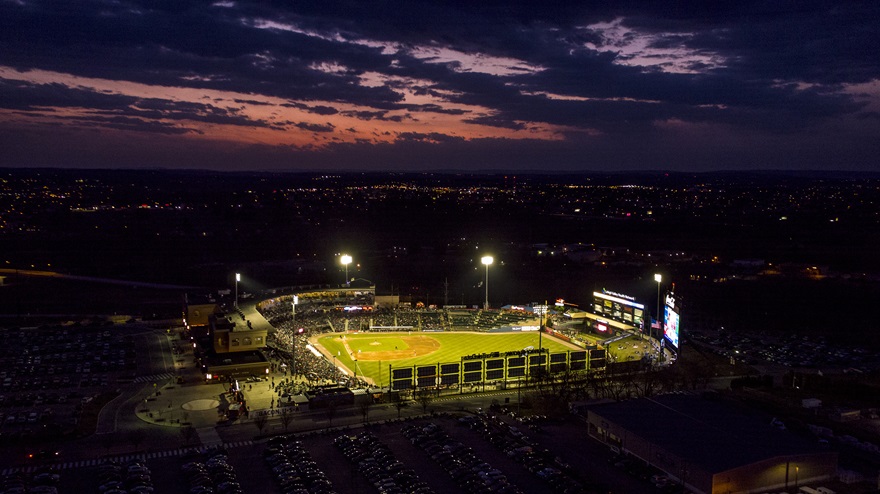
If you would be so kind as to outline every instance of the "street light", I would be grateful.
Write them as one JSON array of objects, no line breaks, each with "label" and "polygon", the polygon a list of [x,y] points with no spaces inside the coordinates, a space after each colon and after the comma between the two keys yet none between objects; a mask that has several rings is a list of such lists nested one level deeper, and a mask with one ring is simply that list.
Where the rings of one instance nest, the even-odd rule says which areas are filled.
[{"label": "street light", "polygon": [[[299,333],[300,332],[295,330],[292,338],[291,349],[292,364],[291,373],[291,378],[295,378],[296,360],[296,338]],[[295,320],[295,310],[298,303],[298,295],[294,294],[292,298],[292,327],[296,329]]]},{"label": "street light", "polygon": [[488,279],[489,267],[493,262],[493,256],[485,256],[481,258],[482,265],[483,263],[486,267],[485,288],[485,293],[484,310],[489,310],[488,291]]},{"label": "street light", "polygon": [[[657,283],[657,310],[656,315],[658,323],[658,331],[662,329],[662,321],[660,313],[660,295],[662,279],[662,275],[658,273],[654,275],[654,279]],[[662,337],[662,333],[658,334],[658,339]]]},{"label": "street light", "polygon": [[352,261],[352,257],[349,255],[342,255],[340,258],[340,262],[345,266],[345,270],[346,286],[349,286],[348,270],[348,266]]},{"label": "street light", "polygon": [[238,283],[240,282],[241,278],[241,277],[240,273],[236,273],[235,276],[235,295],[234,306],[237,310],[238,306]]}]

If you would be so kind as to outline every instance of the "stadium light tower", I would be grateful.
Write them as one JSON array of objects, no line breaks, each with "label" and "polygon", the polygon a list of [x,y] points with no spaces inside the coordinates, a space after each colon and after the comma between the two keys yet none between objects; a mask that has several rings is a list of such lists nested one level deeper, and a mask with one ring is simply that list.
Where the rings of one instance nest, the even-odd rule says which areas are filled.
[{"label": "stadium light tower", "polygon": [[[658,330],[662,329],[662,325],[660,311],[660,297],[662,278],[661,274],[658,273],[654,275],[654,279],[657,283],[657,310],[656,315],[658,323]],[[658,339],[663,336],[661,333],[658,337]]]},{"label": "stadium light tower", "polygon": [[343,264],[345,268],[346,286],[349,286],[348,270],[348,266],[352,261],[352,257],[349,255],[341,255],[340,260],[341,264]]},{"label": "stadium light tower", "polygon": [[485,256],[481,258],[482,265],[483,263],[486,267],[485,286],[485,293],[484,310],[489,310],[488,291],[488,281],[489,267],[493,262],[493,256]]},{"label": "stadium light tower", "polygon": [[241,278],[241,277],[240,273],[236,273],[235,276],[235,293],[234,306],[237,310],[238,306],[238,283],[240,282]]}]

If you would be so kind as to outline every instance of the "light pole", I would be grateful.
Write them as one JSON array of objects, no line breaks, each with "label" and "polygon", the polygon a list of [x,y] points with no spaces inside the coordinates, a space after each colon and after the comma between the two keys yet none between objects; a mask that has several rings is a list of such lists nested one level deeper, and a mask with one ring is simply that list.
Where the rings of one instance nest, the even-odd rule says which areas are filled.
[{"label": "light pole", "polygon": [[345,269],[346,286],[349,286],[348,270],[348,266],[352,261],[352,257],[349,255],[342,255],[340,258],[340,262],[344,265]]},{"label": "light pole", "polygon": [[354,364],[354,386],[357,386],[357,370],[358,372],[357,363],[357,359],[352,355],[353,360]]},{"label": "light pole", "polygon": [[235,276],[235,295],[234,306],[237,310],[238,306],[238,283],[240,282],[241,278],[241,277],[240,273],[236,273]]},{"label": "light pole", "polygon": [[660,298],[662,278],[662,274],[655,274],[654,277],[655,282],[657,282],[657,310],[656,315],[658,322],[658,328],[660,323],[661,318],[660,313],[660,304],[661,300]]},{"label": "light pole", "polygon": [[493,262],[493,256],[485,256],[481,258],[482,265],[483,263],[486,267],[485,284],[485,293],[484,310],[489,310],[488,291],[488,281],[489,267]]},{"label": "light pole", "polygon": [[[656,315],[658,323],[658,331],[662,329],[662,321],[660,313],[660,295],[662,279],[662,275],[658,273],[654,275],[654,279],[657,283],[657,310]],[[662,336],[662,331],[658,336],[658,341]],[[660,350],[662,356],[662,347]]]}]

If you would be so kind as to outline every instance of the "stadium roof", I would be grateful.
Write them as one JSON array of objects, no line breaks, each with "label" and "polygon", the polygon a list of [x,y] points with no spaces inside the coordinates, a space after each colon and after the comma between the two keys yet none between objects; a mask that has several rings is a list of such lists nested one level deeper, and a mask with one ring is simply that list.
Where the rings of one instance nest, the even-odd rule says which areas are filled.
[{"label": "stadium roof", "polygon": [[718,473],[772,458],[784,456],[825,453],[818,445],[772,425],[772,418],[750,409],[733,401],[691,394],[670,394],[653,397],[600,405],[590,407],[590,411],[624,428],[629,432],[663,448],[693,465],[700,465],[706,472]]}]

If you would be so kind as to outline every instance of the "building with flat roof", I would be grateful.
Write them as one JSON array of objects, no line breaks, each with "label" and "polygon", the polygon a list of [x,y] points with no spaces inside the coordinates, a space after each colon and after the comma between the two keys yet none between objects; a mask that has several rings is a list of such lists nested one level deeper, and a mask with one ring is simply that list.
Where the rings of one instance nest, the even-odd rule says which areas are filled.
[{"label": "building with flat roof", "polygon": [[266,326],[257,325],[256,327],[248,320],[243,319],[236,321],[234,315],[216,314],[210,318],[210,333],[212,340],[212,348],[214,353],[219,354],[234,352],[245,352],[265,348],[267,339],[268,331]]},{"label": "building with flat roof", "polygon": [[226,312],[212,296],[189,295],[185,297],[184,317],[186,326],[195,345],[194,351],[206,379],[227,379],[255,376],[264,376],[270,371],[270,364],[261,350],[265,348],[271,326],[254,308],[252,304]]},{"label": "building with flat roof", "polygon": [[588,408],[587,415],[589,436],[657,468],[695,492],[716,494],[766,492],[781,489],[795,488],[800,484],[829,480],[837,475],[838,456],[836,452],[825,450],[816,443],[797,436],[778,426],[778,422],[739,403],[711,394],[671,394],[620,402],[596,405]]}]

